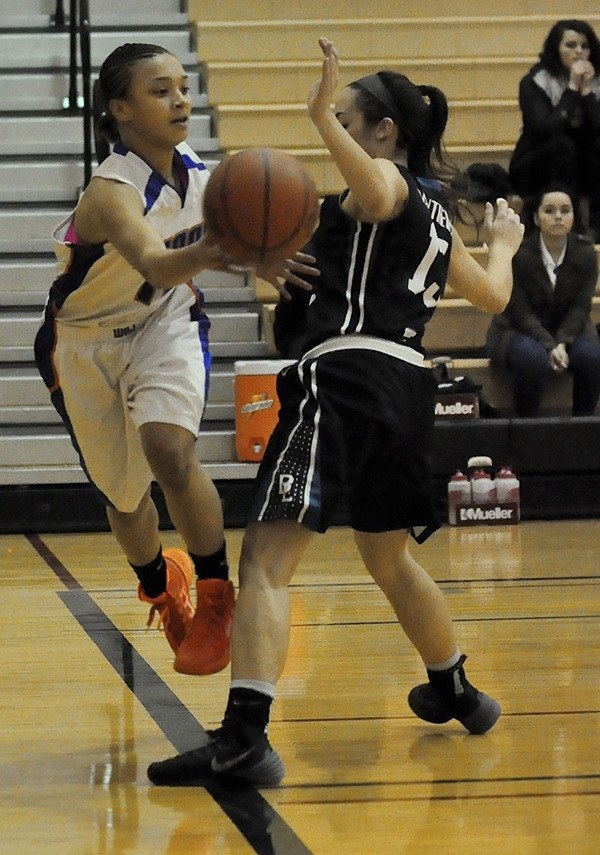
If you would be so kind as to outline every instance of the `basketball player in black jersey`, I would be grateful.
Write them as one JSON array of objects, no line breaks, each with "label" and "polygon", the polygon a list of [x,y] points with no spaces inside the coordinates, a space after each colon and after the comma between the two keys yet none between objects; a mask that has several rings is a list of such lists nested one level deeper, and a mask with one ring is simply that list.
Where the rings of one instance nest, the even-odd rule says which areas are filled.
[{"label": "basketball player in black jersey", "polygon": [[500,716],[500,704],[468,682],[447,606],[438,587],[408,551],[409,536],[421,541],[438,526],[429,493],[429,475],[426,459],[432,435],[434,383],[421,346],[423,332],[447,284],[481,310],[496,314],[504,309],[512,290],[511,260],[522,240],[523,226],[505,200],[498,200],[495,218],[490,204],[485,215],[490,255],[486,271],[475,262],[453,228],[444,201],[444,186],[431,162],[442,158],[441,141],[448,115],[446,97],[435,87],[416,86],[402,75],[386,71],[364,77],[341,90],[332,109],[339,73],[337,51],[327,39],[319,40],[324,59],[321,78],[308,95],[309,114],[347,183],[347,190],[338,198],[326,198],[311,246],[321,273],[308,306],[303,352],[298,362],[283,370],[277,381],[282,410],[257,477],[255,497],[242,549],[239,593],[233,625],[232,682],[222,728],[209,734],[209,744],[168,760],[151,764],[147,773],[153,783],[173,786],[198,784],[209,775],[247,781],[259,786],[276,786],[284,776],[283,762],[266,737],[271,702],[286,659],[289,634],[288,584],[311,537],[330,526],[335,502],[343,490],[349,506],[349,520],[363,563],[390,603],[402,627],[424,661],[429,681],[409,692],[409,705],[420,718],[438,724],[455,718],[471,733],[484,734]]}]

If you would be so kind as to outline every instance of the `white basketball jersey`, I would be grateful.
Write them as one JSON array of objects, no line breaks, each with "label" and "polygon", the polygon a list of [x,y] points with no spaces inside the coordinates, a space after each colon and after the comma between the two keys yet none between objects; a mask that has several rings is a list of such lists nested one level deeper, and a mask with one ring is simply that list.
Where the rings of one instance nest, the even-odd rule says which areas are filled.
[{"label": "white basketball jersey", "polygon": [[[57,276],[50,291],[49,300],[54,306],[56,320],[61,324],[129,329],[144,322],[147,317],[168,301],[174,306],[191,305],[198,297],[191,281],[188,288],[177,287],[166,291],[155,288],[144,280],[140,273],[130,266],[111,244],[87,245],[79,243],[73,229],[73,213],[54,231],[55,249],[58,262]],[[143,202],[146,216],[170,248],[178,248],[197,241],[202,235],[202,200],[209,173],[193,151],[185,142],[176,146],[175,165],[181,177],[182,195],[139,156],[117,143],[111,155],[98,166],[93,175],[129,184],[137,190]]]}]

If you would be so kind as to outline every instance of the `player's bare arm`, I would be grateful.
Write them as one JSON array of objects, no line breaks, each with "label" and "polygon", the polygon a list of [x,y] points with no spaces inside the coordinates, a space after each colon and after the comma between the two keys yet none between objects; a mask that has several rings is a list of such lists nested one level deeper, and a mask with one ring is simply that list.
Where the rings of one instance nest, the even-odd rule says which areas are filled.
[{"label": "player's bare arm", "polygon": [[505,199],[498,199],[497,204],[497,212],[494,217],[493,206],[487,202],[484,225],[489,247],[487,269],[483,269],[472,257],[457,232],[453,230],[452,248],[447,283],[454,291],[483,311],[495,314],[502,312],[508,303],[512,290],[512,259],[521,244],[524,228],[518,216],[508,205]]},{"label": "player's bare arm", "polygon": [[391,219],[399,214],[407,198],[408,190],[406,183],[393,163],[384,158],[374,158],[355,141],[345,129],[343,115],[335,113],[331,106],[339,81],[339,58],[333,43],[322,37],[319,42],[324,55],[321,78],[309,91],[308,106],[310,117],[334,159],[350,191],[344,203],[344,210],[351,216],[364,221],[377,222]]},{"label": "player's bare arm", "polygon": [[227,269],[230,259],[224,254],[210,234],[205,234],[200,241],[179,249],[168,249],[159,234],[145,219],[142,202],[136,189],[129,185],[101,178],[93,178],[80,201],[75,216],[75,228],[80,239],[88,243],[101,243],[110,242],[132,267],[139,271],[146,281],[158,288],[168,289],[188,280],[203,269]]}]

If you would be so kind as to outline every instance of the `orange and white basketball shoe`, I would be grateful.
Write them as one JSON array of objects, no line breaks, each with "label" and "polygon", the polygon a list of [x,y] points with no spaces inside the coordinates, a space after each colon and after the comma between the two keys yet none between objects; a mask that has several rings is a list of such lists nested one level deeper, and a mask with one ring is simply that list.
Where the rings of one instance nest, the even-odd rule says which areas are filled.
[{"label": "orange and white basketball shoe", "polygon": [[191,627],[177,650],[174,665],[175,670],[181,673],[193,675],[207,675],[221,671],[229,664],[231,655],[230,640],[232,619],[235,602],[235,595],[232,582],[214,578],[196,581],[196,608]]},{"label": "orange and white basketball shoe", "polygon": [[167,583],[165,592],[155,598],[151,598],[146,595],[139,584],[138,589],[138,599],[151,605],[147,626],[151,626],[157,612],[159,616],[158,627],[163,629],[168,642],[173,651],[177,652],[191,628],[194,615],[194,610],[190,597],[190,587],[194,578],[194,565],[189,555],[183,550],[176,548],[164,549]]}]

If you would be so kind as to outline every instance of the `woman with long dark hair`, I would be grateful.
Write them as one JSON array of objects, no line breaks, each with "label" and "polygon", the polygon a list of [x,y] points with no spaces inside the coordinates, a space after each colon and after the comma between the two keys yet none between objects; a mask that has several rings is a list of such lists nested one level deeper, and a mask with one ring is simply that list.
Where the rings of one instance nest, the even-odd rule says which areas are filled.
[{"label": "woman with long dark hair", "polygon": [[554,182],[560,182],[576,195],[586,199],[589,206],[589,227],[595,241],[600,243],[600,43],[594,30],[587,22],[575,19],[564,19],[554,24],[546,38],[537,62],[522,79],[519,86],[519,103],[522,115],[522,132],[511,158],[509,172],[514,191],[527,200]]}]

